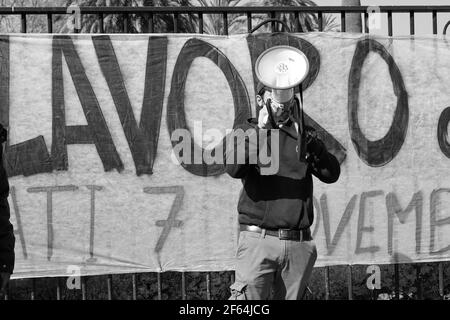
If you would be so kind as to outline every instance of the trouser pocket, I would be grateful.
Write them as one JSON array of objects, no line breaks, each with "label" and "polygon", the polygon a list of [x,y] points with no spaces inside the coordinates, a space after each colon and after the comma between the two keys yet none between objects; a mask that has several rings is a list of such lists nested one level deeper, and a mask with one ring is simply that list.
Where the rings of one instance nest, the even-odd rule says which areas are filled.
[{"label": "trouser pocket", "polygon": [[248,300],[247,297],[246,292],[247,284],[237,281],[230,286],[231,292],[231,298],[230,296],[229,300]]}]

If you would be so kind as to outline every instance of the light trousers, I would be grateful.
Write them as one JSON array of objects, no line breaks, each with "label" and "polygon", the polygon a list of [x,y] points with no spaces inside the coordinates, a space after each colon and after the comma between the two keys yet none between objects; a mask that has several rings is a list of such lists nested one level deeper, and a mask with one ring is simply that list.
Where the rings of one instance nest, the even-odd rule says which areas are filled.
[{"label": "light trousers", "polygon": [[237,251],[236,256],[237,260],[235,274],[235,283],[231,285],[231,295],[230,299],[245,300],[265,300],[269,299],[280,300],[300,300],[303,296],[313,269],[314,264],[317,258],[317,253],[316,246],[313,240],[303,241],[281,240],[277,237],[269,235],[265,235],[264,231],[261,233],[246,231],[240,231]]}]

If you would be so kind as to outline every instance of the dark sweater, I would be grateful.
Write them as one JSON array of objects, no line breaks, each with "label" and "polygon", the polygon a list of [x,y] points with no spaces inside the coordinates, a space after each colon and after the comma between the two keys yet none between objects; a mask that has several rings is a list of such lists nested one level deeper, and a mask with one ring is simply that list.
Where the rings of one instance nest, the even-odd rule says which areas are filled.
[{"label": "dark sweater", "polygon": [[[278,129],[279,137],[279,168],[276,173],[268,175],[262,174],[261,168],[267,167],[260,164],[251,164],[252,152],[259,152],[258,146],[267,145],[271,150],[270,133],[267,139],[262,138],[254,147],[251,138],[245,139],[246,156],[244,164],[236,163],[236,153],[243,140],[235,140],[233,150],[228,145],[225,151],[225,163],[226,171],[231,177],[241,179],[243,185],[238,202],[239,224],[254,225],[268,229],[305,229],[311,226],[314,218],[312,197],[313,191],[312,174],[325,183],[331,183],[336,182],[340,174],[340,166],[335,156],[325,150],[315,162],[309,163],[298,160],[297,150],[297,133],[292,122],[288,126]],[[256,119],[251,119],[236,128],[244,130],[252,129],[250,135],[255,135],[259,138],[259,130]]]}]

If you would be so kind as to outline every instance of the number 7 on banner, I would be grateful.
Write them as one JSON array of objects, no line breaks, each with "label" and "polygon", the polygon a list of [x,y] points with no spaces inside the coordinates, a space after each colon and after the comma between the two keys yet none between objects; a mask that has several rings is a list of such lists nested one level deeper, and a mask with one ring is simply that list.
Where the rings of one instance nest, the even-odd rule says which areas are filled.
[{"label": "number 7 on banner", "polygon": [[162,233],[161,234],[154,249],[156,253],[159,253],[162,249],[165,242],[170,232],[172,227],[180,228],[183,221],[175,219],[182,205],[185,192],[183,186],[170,186],[166,187],[145,187],[143,192],[150,194],[177,194],[172,204],[169,215],[167,220],[156,220],[156,226],[163,227]]}]

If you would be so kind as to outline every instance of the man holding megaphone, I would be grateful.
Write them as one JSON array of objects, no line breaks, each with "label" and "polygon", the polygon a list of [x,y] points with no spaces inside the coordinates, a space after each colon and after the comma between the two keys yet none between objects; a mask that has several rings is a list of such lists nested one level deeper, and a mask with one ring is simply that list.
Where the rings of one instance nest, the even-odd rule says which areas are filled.
[{"label": "man holding megaphone", "polygon": [[241,179],[243,185],[238,204],[238,217],[240,228],[235,275],[235,282],[231,287],[231,299],[263,300],[268,299],[301,299],[305,292],[317,255],[316,247],[311,235],[310,227],[314,220],[313,205],[313,175],[323,182],[330,183],[336,182],[340,174],[340,166],[335,156],[328,152],[324,144],[317,136],[313,128],[304,125],[301,102],[294,94],[294,87],[301,84],[309,70],[307,58],[301,51],[291,47],[279,46],[268,49],[258,58],[255,68],[258,81],[256,100],[259,110],[258,119],[251,119],[235,128],[254,132],[257,136],[264,128],[273,134],[274,130],[278,133],[276,143],[266,140],[268,150],[278,148],[278,152],[271,152],[271,155],[278,155],[278,171],[273,174],[264,174],[261,165],[252,163],[246,153],[245,163],[234,163],[235,153],[243,142],[249,154],[249,139],[235,143],[234,147],[225,151],[225,163],[226,171],[231,177]]}]

